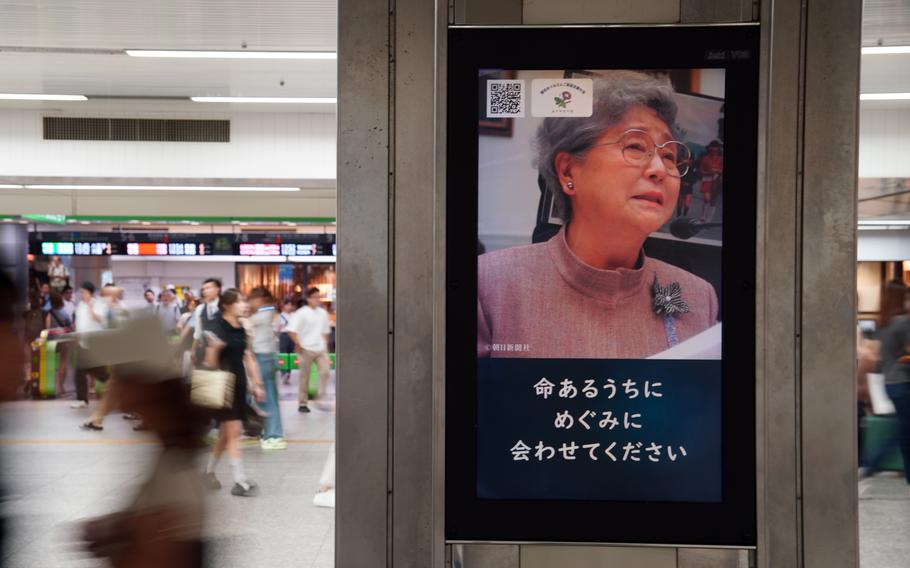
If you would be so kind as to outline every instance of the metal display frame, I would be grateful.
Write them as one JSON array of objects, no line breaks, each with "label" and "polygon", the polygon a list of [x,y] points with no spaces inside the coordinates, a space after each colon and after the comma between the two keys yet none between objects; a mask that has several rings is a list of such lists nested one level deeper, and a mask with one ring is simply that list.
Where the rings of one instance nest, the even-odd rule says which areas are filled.
[{"label": "metal display frame", "polygon": [[[460,188],[446,198],[446,243],[471,243],[477,236],[477,135],[476,82],[478,69],[615,69],[724,67],[727,71],[727,169],[736,172],[727,182],[739,188],[728,204],[735,213],[724,219],[732,230],[725,232],[723,258],[725,290],[722,302],[725,316],[723,375],[723,502],[719,504],[630,503],[599,501],[555,501],[483,500],[476,498],[474,451],[476,358],[472,355],[476,339],[476,258],[473,246],[446,247],[445,376],[462,378],[446,381],[446,499],[445,506],[446,542],[544,542],[752,548],[757,545],[756,504],[755,391],[756,221],[759,91],[759,27],[753,24],[701,26],[592,26],[450,27],[448,37],[446,186]],[[648,47],[633,53],[620,48],[631,43],[643,46],[673,45],[672,51]],[[571,50],[552,50],[552,45],[572,45]],[[727,58],[718,59],[718,52],[727,52]]]}]

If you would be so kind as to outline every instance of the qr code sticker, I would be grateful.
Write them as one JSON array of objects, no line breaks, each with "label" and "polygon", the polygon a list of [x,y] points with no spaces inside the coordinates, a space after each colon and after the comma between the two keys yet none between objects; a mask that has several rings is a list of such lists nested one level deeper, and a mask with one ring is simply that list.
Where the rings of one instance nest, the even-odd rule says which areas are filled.
[{"label": "qr code sticker", "polygon": [[520,117],[525,117],[525,92],[523,80],[487,80],[487,118]]}]

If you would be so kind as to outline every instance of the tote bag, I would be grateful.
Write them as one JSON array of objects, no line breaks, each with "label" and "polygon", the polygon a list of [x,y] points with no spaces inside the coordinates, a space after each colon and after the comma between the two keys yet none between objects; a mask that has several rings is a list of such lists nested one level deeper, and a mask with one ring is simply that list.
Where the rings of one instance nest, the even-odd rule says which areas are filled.
[{"label": "tote bag", "polygon": [[190,388],[190,400],[193,405],[212,410],[221,410],[231,408],[233,404],[235,377],[232,373],[221,370],[194,369],[191,375]]}]

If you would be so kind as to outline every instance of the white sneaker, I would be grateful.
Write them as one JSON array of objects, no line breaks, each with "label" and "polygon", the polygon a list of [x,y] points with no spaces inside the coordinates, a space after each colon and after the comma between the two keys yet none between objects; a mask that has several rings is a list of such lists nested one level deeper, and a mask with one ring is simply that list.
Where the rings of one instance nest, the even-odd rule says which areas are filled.
[{"label": "white sneaker", "polygon": [[319,492],[315,495],[313,500],[313,504],[318,507],[335,508],[335,489],[330,489],[323,492]]},{"label": "white sneaker", "polygon": [[87,402],[80,400],[78,400],[70,404],[70,408],[76,409],[83,408],[88,406]]},{"label": "white sneaker", "polygon": [[261,440],[260,445],[261,449],[266,450],[283,450],[287,449],[287,442],[282,438],[271,438],[269,439]]}]

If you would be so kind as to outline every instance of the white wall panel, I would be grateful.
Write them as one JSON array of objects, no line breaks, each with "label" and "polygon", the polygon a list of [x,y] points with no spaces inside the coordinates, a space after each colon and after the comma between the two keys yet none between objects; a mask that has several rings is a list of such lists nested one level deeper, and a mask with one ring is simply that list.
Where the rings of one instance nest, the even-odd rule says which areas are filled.
[{"label": "white wall panel", "polygon": [[859,177],[910,177],[910,108],[870,108],[863,106],[860,116]]},{"label": "white wall panel", "polygon": [[[236,113],[214,117],[210,115],[183,118],[229,118],[231,122],[231,143],[118,142],[104,141],[47,141],[42,138],[42,112],[0,109],[0,176],[130,177],[191,178],[277,178],[330,179],[335,177],[335,114],[275,113]],[[130,118],[143,118],[130,113]]]},{"label": "white wall panel", "polygon": [[910,230],[865,230],[858,232],[857,247],[857,261],[901,261],[910,259]]},{"label": "white wall panel", "polygon": [[[234,262],[220,262],[148,261],[126,260],[111,259],[111,268],[115,283],[120,279],[140,280],[147,282],[150,288],[157,290],[171,283],[178,287],[189,286],[198,295],[203,280],[210,277],[221,278],[223,289],[235,287],[236,275]],[[142,297],[136,297],[124,298],[129,303],[140,302]]]}]

